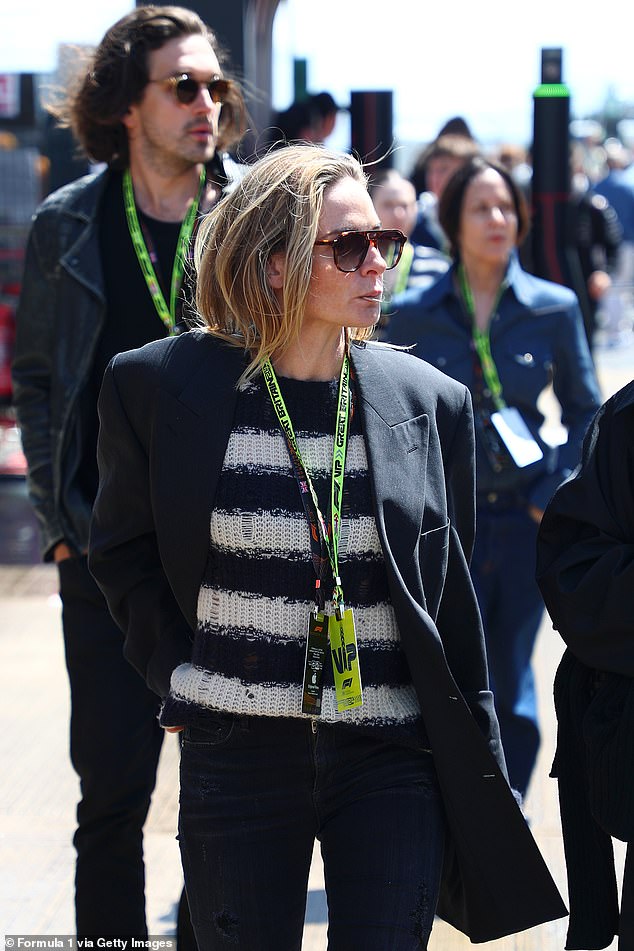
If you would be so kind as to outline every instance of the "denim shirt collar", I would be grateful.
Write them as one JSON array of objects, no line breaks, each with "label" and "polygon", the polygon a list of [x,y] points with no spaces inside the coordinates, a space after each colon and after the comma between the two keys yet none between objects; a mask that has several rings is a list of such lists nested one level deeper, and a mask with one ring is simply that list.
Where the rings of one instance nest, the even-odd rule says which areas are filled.
[{"label": "denim shirt collar", "polygon": [[[531,303],[533,292],[526,274],[521,267],[516,251],[512,251],[506,273],[506,280],[508,287],[513,293],[518,302],[529,308]],[[454,261],[451,267],[426,293],[426,301],[431,306],[438,304],[446,297],[459,298],[459,293],[456,288],[455,276],[458,262]]]}]

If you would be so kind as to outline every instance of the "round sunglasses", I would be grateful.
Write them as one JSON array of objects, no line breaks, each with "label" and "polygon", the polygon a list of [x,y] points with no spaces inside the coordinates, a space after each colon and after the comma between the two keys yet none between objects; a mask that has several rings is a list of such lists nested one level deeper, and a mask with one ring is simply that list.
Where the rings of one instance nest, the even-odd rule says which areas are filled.
[{"label": "round sunglasses", "polygon": [[398,263],[407,239],[403,233],[398,230],[372,230],[368,231],[346,231],[331,239],[321,239],[316,241],[315,245],[332,247],[335,266],[344,273],[354,272],[360,268],[364,261],[371,245],[375,247],[385,262],[388,270],[394,268]]},{"label": "round sunglasses", "polygon": [[223,78],[215,78],[209,81],[199,81],[185,73],[163,79],[150,80],[147,82],[161,85],[169,89],[175,96],[179,103],[186,105],[193,103],[197,96],[201,87],[207,90],[212,101],[216,104],[222,104],[226,101],[231,85],[231,81]]}]

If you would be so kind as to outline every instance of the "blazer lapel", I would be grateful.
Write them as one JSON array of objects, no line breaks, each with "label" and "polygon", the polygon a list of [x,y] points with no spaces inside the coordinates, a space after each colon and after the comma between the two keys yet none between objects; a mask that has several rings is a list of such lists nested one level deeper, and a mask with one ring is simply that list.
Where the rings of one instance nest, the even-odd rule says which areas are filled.
[{"label": "blazer lapel", "polygon": [[183,612],[194,629],[196,624],[198,594],[209,550],[210,515],[233,421],[237,397],[236,382],[244,367],[243,353],[239,349],[220,345],[212,338],[192,334],[191,340],[169,365],[166,384],[160,392],[156,409],[157,423],[152,449],[153,469],[158,475],[152,488],[159,547],[166,571]]},{"label": "blazer lapel", "polygon": [[[397,381],[390,379],[383,369],[378,353],[371,347],[352,346],[351,355],[359,396],[369,466],[375,499],[375,514],[379,535],[386,555],[398,570],[407,587],[414,596],[423,596],[417,553],[424,509],[429,422],[428,415],[412,416],[398,395]],[[412,491],[412,486],[418,486],[418,491]]]}]

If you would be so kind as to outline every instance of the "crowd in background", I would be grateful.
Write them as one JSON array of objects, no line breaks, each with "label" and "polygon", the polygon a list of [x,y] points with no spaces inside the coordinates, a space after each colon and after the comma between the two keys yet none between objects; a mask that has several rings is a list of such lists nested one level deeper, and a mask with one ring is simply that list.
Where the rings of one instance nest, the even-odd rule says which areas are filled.
[{"label": "crowd in background", "polygon": [[[570,157],[570,199],[568,213],[568,237],[570,253],[574,255],[570,283],[578,297],[590,346],[618,347],[629,344],[634,323],[634,168],[631,149],[617,138],[603,136],[594,130],[583,138],[572,138]],[[437,207],[444,187],[455,170],[472,155],[481,154],[507,168],[530,205],[532,173],[530,146],[504,140],[502,129],[498,144],[480,144],[466,119],[459,115],[447,119],[433,140],[420,146],[414,161],[405,161],[399,148],[392,154],[389,169],[369,170],[373,201],[382,203],[381,219],[391,227],[401,227],[409,240],[396,274],[389,274],[388,293],[433,282],[449,266],[446,241],[437,220]],[[338,114],[347,111],[326,91],[296,99],[288,108],[274,112],[262,140],[264,149],[292,142],[323,143],[332,134]],[[530,235],[519,250],[521,262],[531,272]]]},{"label": "crowd in background", "polygon": [[[595,131],[585,137],[571,139],[570,244],[578,257],[577,271],[583,278],[574,282],[590,344],[615,347],[629,344],[634,323],[634,167],[630,146],[613,137],[604,138]],[[390,158],[389,182],[391,211],[382,210],[390,221],[397,217],[410,240],[397,274],[390,275],[390,290],[432,282],[445,270],[448,263],[446,243],[437,220],[437,205],[447,180],[461,163],[478,152],[506,167],[530,203],[532,172],[530,146],[505,140],[501,129],[498,144],[481,144],[465,119],[457,116],[447,120],[433,140],[420,146],[414,161],[406,162],[403,150],[396,148]],[[25,188],[15,181],[17,164],[28,172],[28,181],[40,182],[31,186],[19,212],[23,232],[37,201],[67,181],[94,168],[72,148],[72,134],[51,121],[46,123],[40,155],[31,147],[23,151],[18,138],[8,131],[0,134],[0,162],[5,170],[3,203],[10,217],[0,221],[0,226],[15,226],[15,214],[8,210],[20,197]],[[338,116],[347,112],[328,91],[321,91],[296,99],[287,108],[272,112],[269,126],[257,135],[257,154],[294,142],[325,143],[333,133]],[[0,270],[0,293],[11,293],[10,305],[15,303],[16,268]],[[387,170],[370,172],[374,201],[385,190],[382,179]],[[520,250],[521,261],[531,271],[530,238]],[[237,176],[241,175],[239,163],[231,166]],[[3,390],[0,397],[6,401],[9,394]]]}]

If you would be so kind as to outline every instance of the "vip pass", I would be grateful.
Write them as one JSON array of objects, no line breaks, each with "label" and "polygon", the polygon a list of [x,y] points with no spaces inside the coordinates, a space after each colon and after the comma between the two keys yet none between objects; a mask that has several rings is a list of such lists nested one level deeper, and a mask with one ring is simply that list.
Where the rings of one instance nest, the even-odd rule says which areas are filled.
[{"label": "vip pass", "polygon": [[123,191],[126,216],[129,231],[141,269],[154,304],[159,316],[171,334],[175,333],[177,300],[182,284],[186,257],[205,181],[205,168],[201,169],[197,193],[181,225],[173,264],[170,287],[170,302],[168,308],[152,260],[152,249],[148,250],[149,235],[144,236],[137,213],[130,171],[126,169],[123,176]]},{"label": "vip pass", "polygon": [[[362,705],[362,689],[353,610],[345,608],[343,591],[338,564],[339,543],[350,408],[350,364],[346,354],[341,369],[333,450],[330,502],[330,520],[326,520],[321,511],[312,481],[302,459],[289,413],[286,408],[272,364],[267,360],[263,366],[263,377],[284,436],[310,530],[311,554],[316,577],[315,592],[315,608],[310,617],[306,645],[302,713],[320,715],[323,690],[323,677],[326,655],[330,650],[338,712]],[[332,592],[333,614],[326,613],[324,585],[330,568],[334,588]]]},{"label": "vip pass", "polygon": [[477,327],[475,319],[475,304],[472,292],[463,264],[458,269],[462,297],[472,323],[472,332],[474,344],[479,358],[483,376],[497,411],[490,414],[490,421],[517,466],[521,468],[543,459],[543,453],[517,408],[507,405],[503,397],[503,389],[491,350],[489,325],[496,312],[507,284],[504,280],[498,290],[486,331],[481,330]]}]

